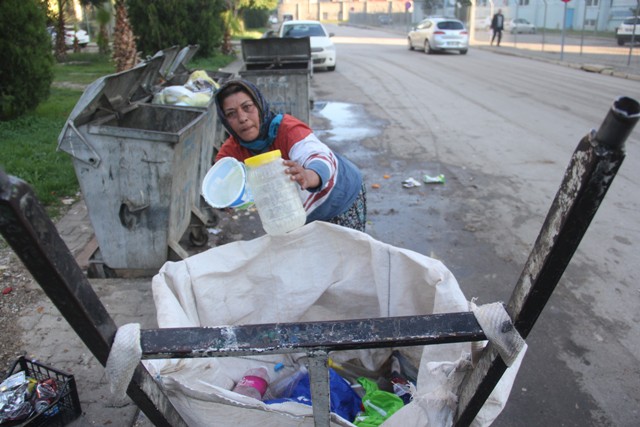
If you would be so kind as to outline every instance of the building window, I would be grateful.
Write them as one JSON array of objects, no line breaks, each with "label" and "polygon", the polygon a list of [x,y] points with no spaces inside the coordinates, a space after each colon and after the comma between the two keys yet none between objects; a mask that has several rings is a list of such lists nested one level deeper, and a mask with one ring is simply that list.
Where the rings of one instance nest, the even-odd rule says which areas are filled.
[{"label": "building window", "polygon": [[599,2],[599,0],[586,0],[586,6],[598,6]]}]

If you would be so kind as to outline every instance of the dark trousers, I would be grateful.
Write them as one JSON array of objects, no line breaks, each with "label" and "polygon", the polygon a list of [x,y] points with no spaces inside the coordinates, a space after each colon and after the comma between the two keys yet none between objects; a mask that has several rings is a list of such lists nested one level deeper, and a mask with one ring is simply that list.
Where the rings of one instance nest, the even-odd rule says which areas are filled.
[{"label": "dark trousers", "polygon": [[491,45],[493,45],[493,43],[497,35],[497,46],[499,46],[501,41],[502,35],[502,30],[495,30],[494,29],[493,34],[491,41]]}]

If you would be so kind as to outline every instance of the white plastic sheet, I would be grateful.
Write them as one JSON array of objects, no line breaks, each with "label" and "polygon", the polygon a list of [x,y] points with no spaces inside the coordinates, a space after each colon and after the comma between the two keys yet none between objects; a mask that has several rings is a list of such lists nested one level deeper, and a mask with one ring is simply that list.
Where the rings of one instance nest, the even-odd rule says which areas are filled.
[{"label": "white plastic sheet", "polygon": [[[233,325],[324,320],[339,320],[468,311],[469,304],[453,275],[440,261],[377,241],[367,234],[323,222],[314,222],[283,236],[263,236],[250,241],[240,241],[217,247],[179,262],[167,262],[153,279],[153,291],[159,327],[227,326],[232,337]],[[158,375],[177,409],[191,426],[313,426],[312,407],[294,403],[270,405],[229,391],[249,367],[271,366],[281,361],[286,367],[282,375],[297,370],[299,355],[275,355],[259,357],[145,361],[150,370]],[[457,386],[469,365],[470,342],[400,349],[419,369],[417,393],[413,401],[386,421],[383,427],[408,426],[449,426],[456,403]],[[487,426],[496,418],[506,403],[523,351],[493,393],[476,419],[475,426]],[[392,348],[331,353],[330,357],[338,362],[359,359],[368,369],[376,370],[389,358]],[[332,426],[352,426],[349,422],[332,413]]]}]

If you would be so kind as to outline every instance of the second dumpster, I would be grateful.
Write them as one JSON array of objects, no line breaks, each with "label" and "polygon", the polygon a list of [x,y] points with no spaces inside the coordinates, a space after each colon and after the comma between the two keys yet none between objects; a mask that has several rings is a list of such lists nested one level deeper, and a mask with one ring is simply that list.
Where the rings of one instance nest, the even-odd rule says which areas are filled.
[{"label": "second dumpster", "polygon": [[262,92],[276,113],[286,113],[292,115],[310,125],[311,96],[310,89],[310,82],[312,67],[309,37],[302,38],[282,38],[242,39],[241,45],[244,64],[239,73],[241,77],[254,83]]}]

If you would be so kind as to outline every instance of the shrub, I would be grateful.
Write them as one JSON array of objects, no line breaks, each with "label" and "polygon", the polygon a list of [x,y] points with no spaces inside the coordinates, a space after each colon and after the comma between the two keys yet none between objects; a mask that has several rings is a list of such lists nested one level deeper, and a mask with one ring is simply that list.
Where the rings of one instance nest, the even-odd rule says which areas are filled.
[{"label": "shrub", "polygon": [[46,17],[37,0],[1,0],[0,5],[0,69],[0,120],[6,120],[17,117],[36,108],[38,104],[49,96],[49,90],[53,77],[52,69],[53,63],[53,58],[51,50],[52,43],[51,38],[46,28]]},{"label": "shrub", "polygon": [[208,1],[196,0],[163,0],[152,2],[144,0],[127,0],[128,12],[130,22],[137,40],[137,46],[143,57],[154,54],[158,51],[176,45],[182,47],[197,43],[200,47],[196,55],[203,57],[212,55],[221,43],[223,27],[220,15],[224,5],[222,0],[212,0]]}]

